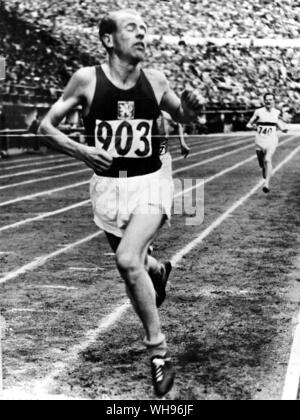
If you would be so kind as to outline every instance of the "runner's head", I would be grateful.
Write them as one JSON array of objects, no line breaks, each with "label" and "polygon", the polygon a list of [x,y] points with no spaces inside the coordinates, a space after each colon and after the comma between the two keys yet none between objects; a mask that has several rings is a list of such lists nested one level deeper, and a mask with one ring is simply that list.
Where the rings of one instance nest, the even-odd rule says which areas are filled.
[{"label": "runner's head", "polygon": [[275,97],[273,93],[266,93],[264,96],[264,103],[266,108],[268,109],[272,109],[275,105]]},{"label": "runner's head", "polygon": [[99,30],[100,39],[109,55],[117,55],[119,58],[132,64],[137,64],[144,59],[146,50],[146,41],[147,27],[139,13],[134,10],[128,9],[124,9],[119,11],[110,13],[105,16],[100,23]]}]

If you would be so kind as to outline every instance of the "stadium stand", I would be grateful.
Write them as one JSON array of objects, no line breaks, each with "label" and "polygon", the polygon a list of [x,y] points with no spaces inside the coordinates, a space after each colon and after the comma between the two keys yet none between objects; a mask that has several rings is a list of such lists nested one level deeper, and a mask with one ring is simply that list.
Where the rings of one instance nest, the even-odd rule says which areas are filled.
[{"label": "stadium stand", "polygon": [[[108,10],[129,7],[140,11],[146,16],[153,33],[159,34],[166,33],[173,35],[184,35],[188,33],[196,37],[239,37],[248,38],[252,36],[260,38],[296,38],[300,36],[300,2],[293,0],[252,0],[251,2],[243,0],[227,0],[224,8],[224,0],[164,0],[160,1],[154,0],[148,0],[142,3],[138,0],[112,0],[108,2],[104,0],[66,0],[62,1],[56,0],[52,1],[48,0],[6,0],[7,7],[19,16],[25,16],[31,23],[46,26],[50,29],[60,25],[72,24],[76,26],[81,25],[93,27],[98,23],[99,16]],[[157,16],[163,16],[166,18],[160,20],[158,25]]]},{"label": "stadium stand", "polygon": [[[137,0],[118,0],[108,1],[77,0],[49,1],[26,0],[21,2],[16,0],[1,1],[0,34],[0,55],[6,56],[8,61],[7,81],[3,94],[12,101],[53,101],[74,71],[83,65],[94,65],[104,57],[104,52],[100,49],[97,33],[97,25],[100,18],[107,10],[128,6],[140,10],[149,22],[150,33],[160,36],[152,42],[148,58],[148,63],[163,70],[171,81],[173,88],[179,93],[188,83],[196,86],[202,90],[208,101],[208,110],[229,109],[250,109],[259,106],[261,97],[267,91],[272,90],[276,92],[280,105],[293,113],[299,110],[300,96],[300,49],[295,48],[269,47],[256,47],[250,42],[248,46],[241,44],[243,39],[252,37],[277,39],[286,38],[290,39],[300,35],[300,2],[288,0],[254,0],[253,2],[229,0],[224,9],[224,2],[215,0],[185,1],[146,1],[141,7]],[[200,45],[189,45],[183,41],[171,45],[161,38],[160,34],[183,36],[204,37],[208,40]],[[220,47],[214,44],[208,37],[235,38],[235,43],[226,43]],[[157,20],[158,15],[165,16],[166,19]]]}]

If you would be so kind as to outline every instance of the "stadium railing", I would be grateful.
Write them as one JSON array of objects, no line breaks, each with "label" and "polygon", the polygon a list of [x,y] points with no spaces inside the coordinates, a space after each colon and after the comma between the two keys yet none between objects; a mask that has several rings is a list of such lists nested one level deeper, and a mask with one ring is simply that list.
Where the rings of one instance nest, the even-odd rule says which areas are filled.
[{"label": "stadium railing", "polygon": [[[45,145],[41,136],[33,134],[28,130],[11,130],[7,129],[0,131],[0,153],[3,155],[15,154],[22,153],[28,151],[40,151],[41,147]],[[80,141],[82,138],[84,130],[83,128],[72,128],[68,129],[64,129],[63,131],[76,141]]]},{"label": "stadium railing", "polygon": [[[227,133],[241,131],[245,131],[247,123],[253,114],[253,110],[249,111],[233,111],[225,110],[223,111],[208,111],[202,114],[203,119],[200,118],[199,120],[184,127],[186,134],[191,135],[198,135],[218,133]],[[39,136],[34,134],[27,129],[6,129],[4,130],[0,130],[0,152],[8,153],[11,151],[20,152],[31,150],[38,151],[43,144],[43,139]],[[62,131],[67,134],[76,141],[84,141],[84,127],[75,127],[73,128],[63,127]],[[177,134],[176,126],[172,134]]]}]

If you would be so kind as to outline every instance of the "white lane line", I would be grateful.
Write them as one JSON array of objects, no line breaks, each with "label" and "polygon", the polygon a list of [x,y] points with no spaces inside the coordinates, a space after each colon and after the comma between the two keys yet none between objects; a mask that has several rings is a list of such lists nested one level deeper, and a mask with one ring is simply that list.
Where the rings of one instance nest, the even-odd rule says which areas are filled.
[{"label": "white lane line", "polygon": [[[36,162],[40,161],[49,160],[56,158],[60,158],[61,156],[61,154],[56,154],[58,155],[50,155],[38,156],[34,156],[28,155],[28,157],[24,159],[14,159],[7,161],[5,161],[4,165],[9,162],[9,163],[13,163],[17,164],[21,162],[29,162],[33,161]],[[1,167],[1,162],[0,165]]]},{"label": "white lane line", "polygon": [[65,177],[72,175],[75,175],[90,171],[92,170],[88,168],[84,169],[70,172],[65,172],[61,174],[55,175],[39,178],[29,180],[13,184],[9,184],[4,186],[0,186],[0,190],[5,190],[10,188],[22,186],[27,185],[32,183],[36,183],[60,178]]},{"label": "white lane line", "polygon": [[[196,238],[180,251],[172,258],[172,263],[175,266],[180,262],[185,255],[186,255],[196,247],[209,235],[229,217],[234,211],[240,207],[261,188],[264,183],[264,180],[261,180],[244,196],[236,202],[225,212],[218,218]],[[274,170],[274,174],[276,173],[285,165],[296,156],[300,149],[300,146],[299,146],[291,152]]]},{"label": "white lane line", "polygon": [[[41,215],[23,220],[19,222],[13,223],[14,224],[4,226],[0,228],[0,232],[19,227],[33,222],[38,221],[75,209],[89,204],[91,200],[85,200],[74,205],[68,206],[52,212],[45,213]],[[189,188],[186,192],[193,190],[208,182],[210,182],[215,179],[222,175],[234,170],[240,166],[256,158],[256,155],[255,155],[247,159],[220,172],[208,179],[203,182],[199,183],[191,188]],[[295,136],[289,139],[281,142],[278,147],[280,147],[291,141],[295,139]],[[203,163],[199,163],[200,166]],[[175,198],[178,196],[176,194]]]},{"label": "white lane line", "polygon": [[54,166],[41,168],[28,171],[14,173],[10,174],[2,175],[0,176],[0,180],[5,179],[12,178],[25,175],[29,175],[47,171],[52,171],[58,169],[65,169],[71,167],[82,165],[83,165],[83,163],[79,161],[74,162],[76,163],[66,163],[68,164]]},{"label": "white lane line", "polygon": [[39,221],[53,216],[58,215],[83,206],[90,204],[90,200],[87,200],[80,202],[51,212],[41,214],[41,215],[23,220],[12,224],[11,225],[7,225],[0,228],[0,232],[2,232],[13,228],[17,228],[26,224],[33,222]]},{"label": "white lane line", "polygon": [[[255,159],[257,155],[254,155],[248,158],[243,161],[236,164],[231,167],[224,170],[207,179],[202,181],[194,186],[185,190],[179,193],[174,197],[176,198],[192,190],[194,190],[205,184],[209,183],[218,178],[222,176]],[[87,200],[74,206],[69,206],[68,210],[63,209],[56,211],[56,214],[62,213],[63,211],[67,211],[74,208],[89,204],[91,200]],[[86,270],[87,271],[92,271],[89,269],[71,267],[68,269],[73,270],[82,271]],[[54,213],[50,213],[47,215],[42,215],[37,218],[40,220],[44,218],[52,216]],[[0,229],[0,232],[6,230],[12,226],[12,225],[5,227]],[[17,227],[28,222],[24,221],[14,225]],[[115,254],[111,253],[106,253],[105,256],[115,256]],[[0,279],[0,285],[1,283],[1,277]],[[32,219],[37,219],[36,217]],[[96,269],[99,270],[99,268]]]},{"label": "white lane line", "polygon": [[69,267],[70,272],[71,271],[84,272],[92,272],[105,271],[105,269],[100,267]]},{"label": "white lane line", "polygon": [[38,313],[36,314],[52,313],[59,314],[60,312],[61,311],[55,310],[49,310],[45,309],[41,310],[34,309],[22,308],[17,308],[6,311],[9,313]]},{"label": "white lane line", "polygon": [[[252,156],[242,161],[241,161],[234,165],[225,169],[210,177],[183,191],[185,192],[181,192],[175,195],[174,198],[176,198],[180,196],[184,193],[185,194],[211,182],[220,177],[226,174],[235,170],[241,166],[242,166],[252,161],[252,160],[256,160],[257,158],[256,154]],[[292,141],[296,139],[294,136],[282,142],[278,146],[281,147]]]},{"label": "white lane line", "polygon": [[[4,167],[3,168],[0,164],[0,170],[11,170],[20,168],[25,167],[27,168],[33,166],[37,166],[45,164],[53,164],[63,162],[67,162],[74,161],[74,159],[70,157],[61,157],[61,155],[55,156],[57,155],[52,155],[42,158],[29,158],[21,160],[16,161],[16,163],[22,162],[26,162],[23,164]],[[220,138],[216,138],[218,139],[206,139],[206,142],[199,142],[199,139],[192,139],[190,143],[191,146],[205,145],[212,142],[216,141],[220,142],[222,139]],[[177,145],[172,145],[172,147],[175,150],[179,148],[179,143],[177,147]],[[37,161],[33,162],[31,161],[34,159],[38,159],[41,161],[37,162]],[[39,170],[42,170],[46,168],[44,168],[39,168]],[[25,173],[21,173],[22,175]]]},{"label": "white lane line", "polygon": [[[217,142],[227,141],[229,139],[235,139],[236,137],[243,138],[249,137],[255,138],[255,132],[238,132],[234,133],[224,134],[218,135],[220,134],[202,135],[192,135],[194,134],[185,135],[185,140],[192,142],[197,142],[200,144],[212,143]],[[178,141],[179,143],[179,137],[181,137],[177,134],[178,135],[173,135],[167,136],[170,146],[175,146],[174,141]]]},{"label": "white lane line", "polygon": [[[99,324],[98,329],[88,332],[88,339],[87,339],[77,346],[73,347],[71,351],[72,356],[70,362],[66,358],[64,362],[61,362],[57,368],[43,380],[35,382],[35,393],[42,389],[44,394],[52,391],[50,389],[54,384],[55,379],[60,376],[76,363],[80,354],[88,349],[98,338],[104,332],[111,328],[114,324],[118,322],[125,313],[130,308],[130,304],[128,301],[116,307],[109,317],[105,317]],[[171,262],[176,266],[183,258],[185,256],[195,248],[220,225],[236,210],[240,207],[262,187],[264,180],[261,180],[245,195],[237,201],[224,213],[218,218],[196,238],[174,255]],[[300,150],[300,146],[299,146],[292,152],[275,168],[274,173],[278,172],[282,167],[295,157],[295,156]]]},{"label": "white lane line", "polygon": [[79,289],[75,287],[70,287],[59,285],[47,285],[41,286],[35,285],[37,286],[32,286],[32,288],[37,289],[48,289],[58,290],[75,291]]},{"label": "white lane line", "polygon": [[[65,172],[61,174],[39,178],[37,178],[17,183],[0,186],[0,190],[5,190],[10,188],[17,187],[30,184],[49,180],[56,179],[79,173],[82,173],[87,172],[92,170],[88,168],[77,171],[69,172]],[[199,152],[193,153],[189,156],[191,157],[219,150],[226,148],[233,147],[242,143],[246,142],[248,140],[243,140],[235,143],[231,143],[217,147],[212,148],[204,150]],[[173,162],[179,161],[179,160],[183,159],[183,157],[179,157],[174,159],[173,158]],[[78,165],[80,164],[78,162],[77,164],[73,164],[73,166]],[[60,167],[57,167],[53,169],[56,169]]]},{"label": "white lane line", "polygon": [[[192,146],[200,145],[204,146],[204,145],[221,143],[222,142],[226,143],[227,141],[231,141],[236,140],[230,136],[229,136],[222,138],[198,138],[191,135],[187,135],[188,136],[185,136],[186,143],[187,141],[188,146]],[[169,147],[170,148],[172,149],[176,149],[180,148],[179,138],[179,134],[178,136],[172,136],[168,137]]]},{"label": "white lane line", "polygon": [[23,266],[18,269],[11,272],[4,276],[0,277],[0,284],[3,284],[9,281],[17,278],[17,277],[30,271],[32,271],[42,266],[52,259],[63,254],[68,252],[77,247],[82,245],[103,234],[102,230],[95,233],[64,247],[50,254],[38,257],[31,262]]},{"label": "white lane line", "polygon": [[50,195],[59,192],[78,187],[85,185],[86,185],[91,181],[83,181],[78,183],[72,184],[62,187],[50,190],[48,190],[33,194],[21,197],[19,197],[15,199],[0,203],[0,207],[2,207],[20,202],[34,199],[41,196]]},{"label": "white lane line", "polygon": [[64,361],[56,364],[54,369],[51,374],[44,379],[39,381],[38,380],[34,382],[32,389],[28,390],[31,395],[43,397],[43,395],[47,394],[57,378],[58,377],[63,374],[66,368],[66,365],[73,365],[77,362],[78,356],[93,344],[101,334],[103,334],[109,330],[127,311],[131,307],[130,303],[126,300],[121,303],[113,312],[105,317],[99,323],[97,329],[91,330],[86,333],[82,344],[76,345],[69,350],[67,357]]},{"label": "white lane line", "polygon": [[[221,146],[215,147],[190,154],[189,157],[190,158],[200,155],[209,153],[211,152],[220,150],[236,146],[239,146],[237,145],[248,143],[250,139],[245,140],[245,139],[240,141],[228,144],[225,144]],[[179,161],[183,159],[183,157],[181,156],[173,159],[173,163]]]},{"label": "white lane line", "polygon": [[300,381],[300,313],[299,313],[295,330],[293,340],[290,357],[283,390],[282,396],[282,400],[285,401],[294,400],[298,400],[299,389]]},{"label": "white lane line", "polygon": [[[26,273],[27,271],[31,271],[40,266],[44,264],[49,260],[75,247],[92,239],[94,236],[92,236],[63,248],[51,254],[45,256],[39,257],[35,260],[14,271],[9,273],[2,277],[0,277],[0,284],[4,283],[10,280],[14,279],[20,275]],[[179,195],[184,195],[187,191],[182,191]],[[216,175],[209,180],[210,181],[218,177]],[[192,188],[194,189],[198,188],[198,184]],[[46,216],[42,215],[37,217],[41,218],[40,219]],[[224,173],[228,173],[228,169],[223,171]],[[242,165],[240,164],[234,165],[234,167]],[[253,159],[253,157],[250,158]],[[248,161],[248,159],[245,160]]]},{"label": "white lane line", "polygon": [[[64,190],[88,184],[90,182],[89,180],[80,183],[72,184],[59,188],[51,190],[47,190],[37,193],[21,197],[15,199],[0,203],[0,207],[6,206],[8,205],[17,203],[21,201],[29,200],[34,199],[41,196],[48,195],[58,192],[64,191]],[[236,153],[241,150],[252,147],[252,145],[248,145],[248,146],[231,151],[203,161],[202,162],[193,164],[192,167],[202,166],[203,165],[214,161],[230,155]],[[190,165],[184,167],[173,172],[173,174],[189,169],[192,166]]]},{"label": "white lane line", "polygon": [[[35,162],[31,163],[31,159],[26,159],[27,163],[25,163],[21,165],[17,165],[5,167],[1,167],[0,165],[1,170],[11,170],[20,168],[24,167],[27,168],[33,166],[37,166],[45,164],[52,164],[59,163],[64,161],[68,162],[67,161],[75,160],[71,158],[72,157],[68,158],[59,156],[57,157],[53,157],[50,159],[45,158],[41,161],[39,162]],[[53,163],[52,161],[53,159]]]},{"label": "white lane line", "polygon": [[[187,138],[185,138],[187,145],[191,148],[191,152],[193,152],[198,146],[202,147],[207,146],[211,146],[226,145],[230,142],[244,139],[242,140],[249,140],[253,139],[253,136],[244,136],[246,137],[241,137],[241,139],[233,138],[228,137],[228,139],[220,139],[222,138],[213,139],[202,141],[198,139],[194,140],[190,140]],[[179,141],[178,139],[178,144],[173,144],[168,146],[168,150],[173,154],[180,153],[180,146]]]},{"label": "white lane line", "polygon": [[187,171],[194,168],[205,165],[205,164],[213,162],[219,160],[223,158],[247,149],[253,148],[252,144],[245,146],[239,148],[232,151],[227,152],[220,155],[215,156],[211,158],[203,160],[203,161],[196,163],[177,169],[173,171],[173,175],[183,172]]},{"label": "white lane line", "polygon": [[237,169],[238,168],[256,159],[256,155],[254,155],[230,167],[225,169],[210,177],[200,182],[189,188],[184,190],[184,192],[180,192],[173,197],[176,198],[186,194],[189,192],[194,190],[209,183],[222,176]]}]

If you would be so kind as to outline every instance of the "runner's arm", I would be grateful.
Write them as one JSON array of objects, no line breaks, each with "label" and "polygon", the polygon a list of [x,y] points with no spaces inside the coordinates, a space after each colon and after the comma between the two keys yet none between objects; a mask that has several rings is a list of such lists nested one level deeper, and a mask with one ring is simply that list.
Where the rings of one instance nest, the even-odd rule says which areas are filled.
[{"label": "runner's arm", "polygon": [[109,154],[104,151],[99,151],[94,148],[78,143],[70,138],[57,128],[70,111],[78,106],[83,104],[85,99],[84,92],[88,82],[86,71],[86,69],[81,69],[73,75],[62,96],[52,107],[42,122],[39,128],[39,132],[45,139],[46,143],[65,154],[69,155],[84,162],[95,171],[100,172],[107,169],[111,166],[112,160]]},{"label": "runner's arm", "polygon": [[255,123],[257,122],[258,118],[258,116],[256,112],[255,112],[253,116],[248,123],[246,127],[249,129],[255,129],[257,128]]},{"label": "runner's arm", "polygon": [[278,129],[284,133],[288,133],[288,131],[289,131],[287,126],[286,125],[283,121],[284,120],[279,119],[277,125]]},{"label": "runner's arm", "polygon": [[180,123],[184,124],[189,123],[195,119],[203,109],[204,104],[205,100],[196,90],[184,90],[180,99],[170,87],[169,83],[165,77],[163,76],[164,93],[162,98],[161,105],[161,109],[169,113],[174,121]]},{"label": "runner's arm", "polygon": [[184,157],[187,158],[190,153],[190,149],[188,145],[187,145],[185,141],[184,130],[183,126],[179,123],[178,125],[179,131],[179,137],[181,149],[181,152]]}]

